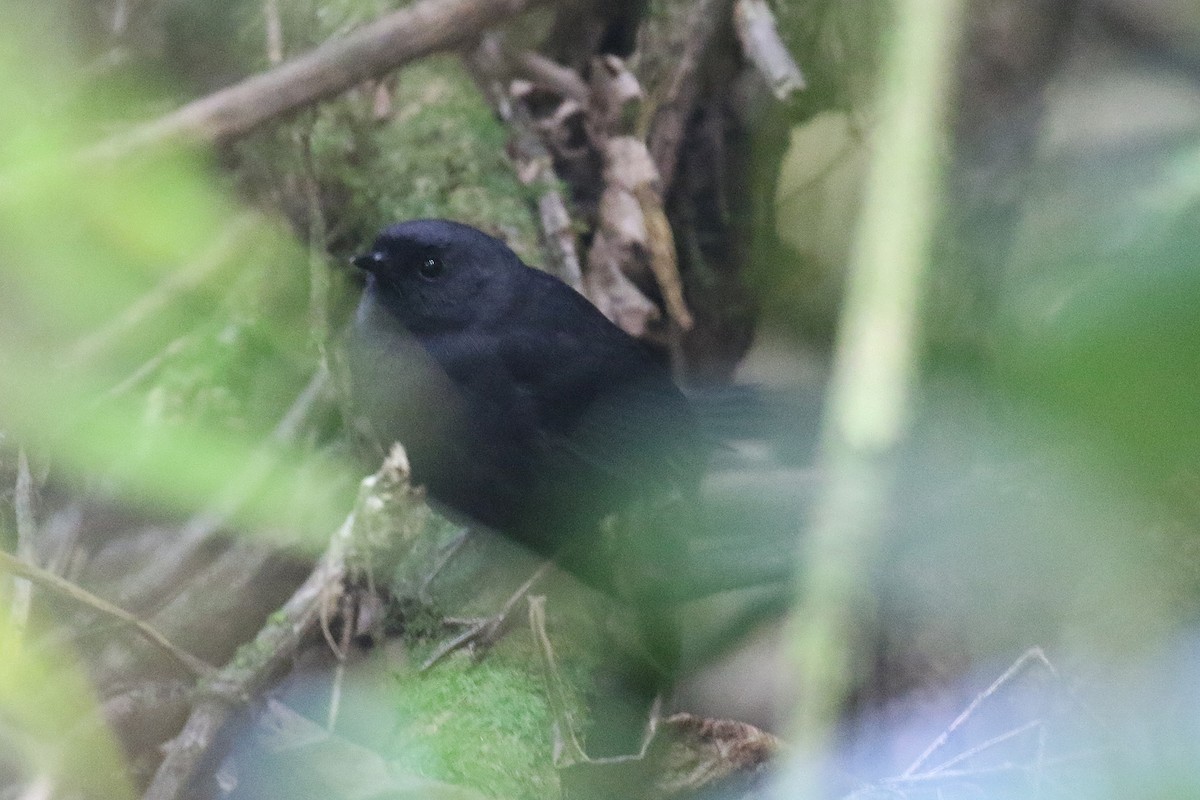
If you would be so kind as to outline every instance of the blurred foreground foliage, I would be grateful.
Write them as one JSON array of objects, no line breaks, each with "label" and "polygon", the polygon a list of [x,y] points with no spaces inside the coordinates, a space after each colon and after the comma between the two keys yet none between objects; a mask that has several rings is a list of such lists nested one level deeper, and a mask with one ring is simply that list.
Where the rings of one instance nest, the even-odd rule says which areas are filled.
[{"label": "blurred foreground foliage", "polygon": [[[201,513],[232,513],[224,527],[249,536],[260,532],[310,553],[322,545],[349,508],[362,467],[321,417],[291,437],[271,436],[316,371],[348,309],[353,286],[340,256],[391,220],[420,215],[461,217],[507,238],[536,261],[536,241],[525,198],[504,158],[504,134],[461,69],[445,58],[416,66],[396,78],[393,113],[376,120],[370,95],[356,92],[242,142],[220,156],[237,162],[236,170],[220,172],[211,155],[180,149],[108,160],[95,157],[88,148],[107,134],[116,109],[149,109],[162,88],[94,79],[81,59],[88,45],[66,38],[71,27],[49,7],[29,12],[29,26],[0,35],[0,104],[6,108],[0,132],[0,446],[15,459],[17,443],[50,464],[53,485],[169,522]],[[479,672],[440,671],[399,691],[384,686],[392,733],[443,726],[447,733],[423,741],[423,766],[406,757],[406,769],[489,788],[509,797],[545,796],[531,788],[552,779],[544,710],[528,691],[509,700],[489,676],[506,674],[498,665]],[[18,644],[36,631],[12,631],[5,612],[0,662],[0,737],[9,742],[0,766],[0,782],[15,787],[28,780],[68,794],[78,788],[93,796],[127,797],[126,771],[87,691],[75,656],[58,646],[54,670]],[[287,10],[289,41],[299,48],[374,16],[379,3]],[[513,741],[497,742],[494,760],[460,758],[459,750],[532,713]],[[474,694],[481,713],[444,720],[445,697]],[[190,11],[179,4],[163,4],[168,38]],[[262,33],[250,28],[225,44],[246,55],[245,37]],[[3,539],[10,546],[16,534],[6,513]],[[38,42],[59,41],[52,60]],[[204,8],[205,22],[227,19]],[[310,240],[299,245],[288,224]],[[506,763],[500,775],[482,767]]]},{"label": "blurred foreground foliage", "polygon": [[[283,399],[300,391],[312,366],[301,364],[307,337],[300,319],[281,318],[281,310],[295,311],[293,264],[304,257],[278,225],[240,212],[197,153],[171,152],[117,162],[98,160],[84,148],[95,139],[96,109],[123,105],[130,89],[79,88],[79,72],[68,70],[68,57],[43,72],[31,46],[16,33],[6,38],[5,104],[10,110],[3,127],[4,178],[0,191],[4,245],[3,304],[3,412],[9,431],[54,459],[57,468],[94,478],[108,476],[139,502],[175,514],[205,503],[246,466],[257,435],[270,429]],[[287,518],[299,495],[283,481],[264,492],[252,512],[258,519]],[[79,97],[82,102],[58,109],[50,120],[41,113],[45,98]],[[329,463],[316,484],[338,485]],[[310,507],[326,525],[335,518]]]}]

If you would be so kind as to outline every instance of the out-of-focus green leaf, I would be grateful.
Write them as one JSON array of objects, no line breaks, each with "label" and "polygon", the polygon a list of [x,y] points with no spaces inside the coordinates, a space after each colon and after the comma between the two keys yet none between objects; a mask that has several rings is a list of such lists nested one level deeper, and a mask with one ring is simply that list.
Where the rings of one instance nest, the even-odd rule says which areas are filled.
[{"label": "out-of-focus green leaf", "polygon": [[[1010,287],[1006,326],[997,340],[1002,387],[1056,421],[1084,451],[1106,460],[1129,480],[1131,490],[1160,494],[1179,474],[1200,470],[1200,329],[1196,311],[1200,304],[1200,150],[1150,161],[1136,158],[1090,165],[1097,173],[1057,175],[1065,189],[1046,191],[1032,213],[1050,213],[1047,203],[1055,203],[1058,218],[1074,221],[1070,227],[1049,228],[1035,223],[1018,283]],[[1093,182],[1102,176],[1111,185],[1103,192]]]},{"label": "out-of-focus green leaf", "polygon": [[58,797],[84,791],[86,796],[118,799],[133,797],[120,752],[102,721],[84,677],[71,659],[52,659],[29,648],[24,638],[27,633],[13,627],[6,603],[0,618],[0,775],[13,782],[6,787],[42,785],[51,788]]},{"label": "out-of-focus green leaf", "polygon": [[[305,295],[288,288],[307,275],[308,259],[279,228],[262,219],[246,217],[196,153],[170,149],[105,161],[87,153],[108,108],[134,102],[137,95],[101,84],[85,85],[67,40],[57,43],[53,60],[31,35],[46,26],[61,40],[67,27],[55,27],[48,9],[0,36],[1,106],[7,110],[0,125],[0,428],[43,450],[64,472],[111,477],[132,500],[173,513],[187,513],[208,503],[242,473],[272,422],[234,404],[222,415],[156,415],[136,378],[162,368],[163,354],[183,352],[200,371],[196,380],[235,379],[228,342],[249,367],[244,394],[270,397],[273,413],[281,414],[315,369],[315,358],[295,359],[307,346]],[[256,522],[282,527],[307,518],[315,528],[331,527],[344,504],[326,489],[344,484],[344,466],[302,457],[298,451],[257,491],[249,486],[247,506]],[[238,316],[254,322],[254,337],[243,335]],[[255,340],[271,352],[259,358],[252,347]],[[307,509],[302,498],[320,499]]]}]

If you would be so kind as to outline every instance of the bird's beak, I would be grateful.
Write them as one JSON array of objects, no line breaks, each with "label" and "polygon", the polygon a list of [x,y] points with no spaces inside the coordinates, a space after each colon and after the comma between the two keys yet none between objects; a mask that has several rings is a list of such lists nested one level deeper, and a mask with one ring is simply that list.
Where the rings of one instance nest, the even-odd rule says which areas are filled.
[{"label": "bird's beak", "polygon": [[370,273],[375,273],[384,262],[384,255],[378,251],[374,251],[369,253],[358,255],[351,259],[351,264],[355,267]]}]

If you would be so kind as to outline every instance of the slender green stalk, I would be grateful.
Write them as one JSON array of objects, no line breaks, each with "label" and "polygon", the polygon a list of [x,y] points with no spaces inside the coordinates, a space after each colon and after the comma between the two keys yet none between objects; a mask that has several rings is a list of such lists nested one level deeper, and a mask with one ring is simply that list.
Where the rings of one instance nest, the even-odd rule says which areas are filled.
[{"label": "slender green stalk", "polygon": [[792,626],[791,657],[798,683],[792,735],[804,763],[813,764],[828,747],[832,727],[861,666],[865,640],[874,610],[869,584],[883,532],[882,519],[890,482],[888,458],[904,435],[920,347],[919,329],[921,298],[939,197],[940,169],[938,154],[945,137],[945,105],[952,86],[952,57],[957,43],[961,0],[897,0],[892,34],[886,52],[880,82],[873,154],[857,233],[837,347],[822,454],[825,486],[811,517],[802,563],[806,566]]}]

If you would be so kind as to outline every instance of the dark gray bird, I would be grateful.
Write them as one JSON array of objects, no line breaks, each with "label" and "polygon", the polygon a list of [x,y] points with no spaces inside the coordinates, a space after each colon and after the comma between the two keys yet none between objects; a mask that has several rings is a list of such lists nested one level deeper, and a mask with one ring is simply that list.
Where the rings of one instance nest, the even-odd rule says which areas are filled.
[{"label": "dark gray bird", "polygon": [[354,263],[367,273],[366,287],[345,345],[355,402],[380,442],[402,441],[408,451],[414,477],[438,503],[505,534],[595,585],[630,599],[686,592],[681,571],[687,557],[678,517],[691,514],[712,447],[701,432],[694,413],[659,359],[602,315],[586,299],[554,277],[525,265],[504,243],[469,226],[442,220],[417,220],[388,227]]},{"label": "dark gray bird", "polygon": [[[701,506],[700,487],[716,442],[703,433],[695,411],[655,355],[608,320],[584,297],[548,274],[527,267],[504,243],[471,227],[443,220],[420,220],[389,226],[354,263],[367,273],[366,286],[344,348],[354,403],[380,446],[399,440],[407,449],[414,477],[442,507],[501,532],[625,603],[636,624],[635,641],[611,643],[610,685],[595,706],[589,744],[610,755],[631,752],[640,740],[647,707],[679,674],[685,637],[679,612],[684,601],[732,588],[757,586],[744,616],[759,618],[786,598],[795,531],[794,486],[787,486],[785,512],[763,526],[762,493],[735,486],[738,502]],[[726,421],[740,418],[736,397],[719,393],[713,406]],[[735,629],[728,625],[704,637],[719,643]]]}]

